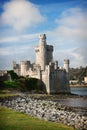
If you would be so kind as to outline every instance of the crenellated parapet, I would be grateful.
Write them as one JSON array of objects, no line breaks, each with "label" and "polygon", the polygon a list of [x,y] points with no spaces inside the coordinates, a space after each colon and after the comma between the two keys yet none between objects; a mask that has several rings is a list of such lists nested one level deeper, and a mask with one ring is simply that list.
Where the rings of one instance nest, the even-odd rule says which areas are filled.
[{"label": "crenellated parapet", "polygon": [[68,74],[69,72],[69,59],[64,59],[64,69],[65,69]]},{"label": "crenellated parapet", "polygon": [[39,45],[41,46],[45,46],[46,44],[46,35],[44,34],[40,34],[39,37]]}]

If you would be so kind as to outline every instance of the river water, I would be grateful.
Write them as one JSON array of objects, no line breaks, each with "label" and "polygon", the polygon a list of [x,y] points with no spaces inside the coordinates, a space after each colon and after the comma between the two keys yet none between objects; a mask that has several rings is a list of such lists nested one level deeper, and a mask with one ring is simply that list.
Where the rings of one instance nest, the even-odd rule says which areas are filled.
[{"label": "river water", "polygon": [[71,88],[71,93],[74,94],[80,95],[83,96],[87,96],[87,86],[86,88],[84,87],[82,88]]},{"label": "river water", "polygon": [[61,104],[63,104],[68,106],[77,107],[87,108],[87,98],[79,97],[80,98],[76,97],[77,98],[73,97],[75,98],[71,98],[61,99],[63,98],[56,100]]},{"label": "river water", "polygon": [[[61,97],[61,98],[57,100],[60,104],[63,104],[67,106],[78,107],[82,108],[87,110],[87,88],[71,88],[71,93],[74,94],[81,95],[79,96],[73,97],[69,97],[65,98],[65,99]],[[85,111],[85,112],[87,116],[87,111]]]}]

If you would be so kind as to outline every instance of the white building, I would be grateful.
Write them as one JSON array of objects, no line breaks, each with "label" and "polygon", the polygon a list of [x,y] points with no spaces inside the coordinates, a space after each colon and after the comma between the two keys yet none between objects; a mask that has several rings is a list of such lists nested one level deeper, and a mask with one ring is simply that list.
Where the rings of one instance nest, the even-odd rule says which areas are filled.
[{"label": "white building", "polygon": [[84,82],[87,83],[87,76],[85,77],[84,78]]},{"label": "white building", "polygon": [[51,45],[47,45],[46,40],[46,35],[44,34],[40,34],[39,39],[39,45],[35,47],[36,57],[36,62],[37,63],[33,64],[32,65],[30,61],[23,61],[19,64],[16,64],[16,62],[13,62],[13,67],[14,73],[15,71],[18,75],[32,77],[39,79],[43,81],[44,85],[46,88],[46,92],[49,94],[53,93],[66,92],[70,92],[69,81],[69,61],[68,59],[64,60],[64,67],[63,65],[62,69],[59,69],[58,65],[58,61],[54,61],[53,58],[53,46]]}]

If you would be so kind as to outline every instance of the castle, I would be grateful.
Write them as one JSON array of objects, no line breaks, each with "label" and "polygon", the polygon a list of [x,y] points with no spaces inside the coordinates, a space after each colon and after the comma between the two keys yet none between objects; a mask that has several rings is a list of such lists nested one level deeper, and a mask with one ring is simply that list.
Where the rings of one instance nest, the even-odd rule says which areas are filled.
[{"label": "castle", "polygon": [[16,62],[13,62],[13,68],[14,72],[21,76],[30,77],[36,78],[42,80],[46,88],[46,92],[49,94],[57,93],[62,92],[70,92],[69,81],[69,61],[68,59],[64,60],[64,66],[60,69],[58,66],[58,61],[54,61],[53,58],[53,46],[51,45],[47,45],[46,39],[46,35],[44,34],[40,34],[39,37],[39,45],[35,47],[36,57],[36,63],[32,63],[29,61],[21,61],[21,63],[20,64],[16,64]]}]

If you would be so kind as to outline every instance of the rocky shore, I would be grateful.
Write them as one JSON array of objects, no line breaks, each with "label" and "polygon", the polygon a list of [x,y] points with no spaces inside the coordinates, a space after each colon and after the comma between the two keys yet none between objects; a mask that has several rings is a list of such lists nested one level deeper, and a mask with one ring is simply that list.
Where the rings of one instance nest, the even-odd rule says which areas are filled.
[{"label": "rocky shore", "polygon": [[[54,101],[56,100],[52,97],[54,96],[48,96],[47,100],[46,98],[45,100],[44,95],[42,96],[37,96],[36,94],[36,96],[24,94],[20,94],[19,96],[13,97],[0,98],[0,105],[3,106],[13,109],[17,111],[23,112],[32,116],[35,116],[41,119],[42,119],[54,122],[62,123],[77,129],[78,130],[87,130],[87,116],[83,115],[85,116],[77,114],[77,112],[79,108],[76,108],[67,106],[60,104],[57,102]],[[54,99],[54,100],[53,102],[52,99]]]}]

